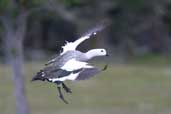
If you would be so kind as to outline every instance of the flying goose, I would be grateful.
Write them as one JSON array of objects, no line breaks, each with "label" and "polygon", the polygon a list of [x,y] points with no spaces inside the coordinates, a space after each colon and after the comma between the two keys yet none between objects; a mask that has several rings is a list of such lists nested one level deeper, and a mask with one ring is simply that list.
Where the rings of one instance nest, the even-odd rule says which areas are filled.
[{"label": "flying goose", "polygon": [[102,30],[105,27],[103,26],[102,25],[95,28],[86,34],[81,37],[77,40],[73,42],[68,42],[61,48],[63,49],[59,56],[56,57],[49,61],[48,62],[43,69],[38,72],[32,79],[32,81],[38,80],[51,82],[57,84],[57,86],[59,94],[60,99],[62,99],[65,103],[69,103],[64,99],[64,97],[61,91],[61,85],[67,93],[72,93],[71,89],[67,87],[64,83],[64,81],[69,80],[84,80],[89,78],[107,69],[107,65],[102,69],[96,67],[89,64],[87,61],[95,57],[100,56],[108,56],[108,54],[106,50],[104,49],[92,49],[85,53],[81,52],[77,50],[76,49],[80,43],[90,38],[98,32]]}]

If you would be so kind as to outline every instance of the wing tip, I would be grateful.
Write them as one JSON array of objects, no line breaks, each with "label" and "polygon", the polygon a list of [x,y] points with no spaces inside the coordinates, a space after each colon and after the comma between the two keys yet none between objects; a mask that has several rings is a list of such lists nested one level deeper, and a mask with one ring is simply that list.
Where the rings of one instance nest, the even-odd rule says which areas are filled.
[{"label": "wing tip", "polygon": [[102,70],[103,71],[107,70],[108,66],[108,64],[106,64]]}]

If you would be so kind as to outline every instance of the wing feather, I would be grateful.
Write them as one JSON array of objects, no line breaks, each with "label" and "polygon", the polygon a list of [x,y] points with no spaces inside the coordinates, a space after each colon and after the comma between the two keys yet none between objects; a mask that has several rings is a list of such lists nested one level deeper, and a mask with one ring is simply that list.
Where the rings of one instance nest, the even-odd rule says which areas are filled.
[{"label": "wing feather", "polygon": [[96,35],[96,33],[104,29],[106,27],[103,25],[99,25],[89,31],[85,34],[80,37],[80,38],[73,42],[70,42],[66,41],[66,43],[63,47],[62,45],[62,52],[59,54],[62,55],[66,52],[72,50],[76,50],[76,48],[77,48],[79,44],[88,39],[92,37],[90,36]]},{"label": "wing feather", "polygon": [[94,67],[95,68],[86,68],[81,71],[77,77],[76,80],[85,80],[90,78],[103,71],[107,69],[107,65],[102,69],[98,68]]}]

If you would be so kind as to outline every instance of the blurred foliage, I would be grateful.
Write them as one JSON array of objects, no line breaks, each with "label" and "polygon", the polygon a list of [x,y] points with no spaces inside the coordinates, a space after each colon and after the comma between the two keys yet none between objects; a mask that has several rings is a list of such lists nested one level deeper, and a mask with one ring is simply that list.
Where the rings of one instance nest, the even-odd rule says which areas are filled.
[{"label": "blurred foliage", "polygon": [[142,0],[120,0],[119,2],[121,6],[122,4],[123,8],[126,8],[134,10],[139,10],[145,7],[145,5],[146,1]]},{"label": "blurred foliage", "polygon": [[153,66],[166,66],[171,64],[170,56],[166,55],[156,54],[145,54],[142,56],[138,56],[131,58],[131,63],[136,64],[144,65]]},{"label": "blurred foliage", "polygon": [[75,6],[79,6],[79,5],[83,4],[83,0],[59,0],[62,2],[67,6],[71,7]]},{"label": "blurred foliage", "polygon": [[0,0],[0,10],[2,13],[5,9],[5,7],[6,9],[9,3],[9,0]]},{"label": "blurred foliage", "polygon": [[[65,39],[66,40],[72,41],[75,39],[87,30],[98,23],[106,18],[111,21],[111,26],[106,30],[102,36],[102,40],[96,40],[91,43],[95,47],[102,45],[108,47],[116,49],[116,48],[126,54],[135,55],[141,55],[149,53],[171,54],[171,45],[170,47],[171,39],[171,18],[170,14],[171,8],[171,2],[168,0],[150,0],[146,1],[142,0],[101,0],[100,2],[97,0],[33,0],[16,0],[18,5],[14,5],[10,0],[0,0],[0,15],[9,15],[9,18],[15,19],[18,15],[22,9],[28,11],[35,8],[43,7],[47,5],[52,10],[43,10],[32,13],[28,18],[26,35],[24,44],[26,44],[25,50],[36,49],[54,51],[59,50]],[[57,42],[58,47],[56,47],[54,42]],[[91,45],[86,45],[82,44],[86,47]],[[59,14],[59,10],[63,12]],[[37,27],[34,26],[35,22]]]}]

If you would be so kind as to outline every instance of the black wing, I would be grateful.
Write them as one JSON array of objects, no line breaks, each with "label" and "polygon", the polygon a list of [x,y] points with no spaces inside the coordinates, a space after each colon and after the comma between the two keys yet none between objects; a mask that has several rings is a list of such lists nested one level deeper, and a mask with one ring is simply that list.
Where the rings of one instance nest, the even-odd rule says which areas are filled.
[{"label": "black wing", "polygon": [[32,81],[38,80],[45,81],[45,80],[49,81],[49,79],[53,79],[60,78],[70,75],[72,72],[74,74],[82,71],[84,69],[79,69],[72,71],[68,71],[61,69],[56,69],[55,67],[51,66],[45,68],[44,69],[39,71],[32,79]]},{"label": "black wing", "polygon": [[84,80],[89,79],[89,78],[94,76],[102,71],[106,70],[107,69],[107,65],[104,65],[106,66],[102,69],[96,68],[87,68],[82,70],[79,75],[76,79],[77,80]]},{"label": "black wing", "polygon": [[44,69],[39,71],[32,79],[32,81],[39,80],[45,81],[46,80],[54,78],[58,78],[69,75],[71,72],[65,70],[59,69],[54,68],[56,67],[51,66],[44,68]]}]

